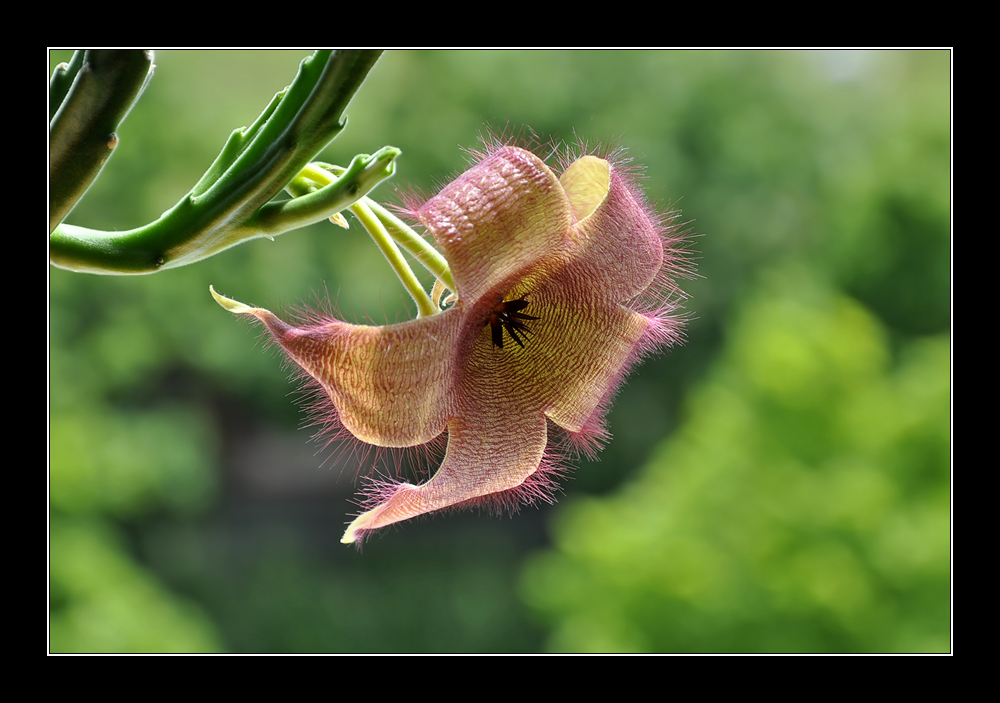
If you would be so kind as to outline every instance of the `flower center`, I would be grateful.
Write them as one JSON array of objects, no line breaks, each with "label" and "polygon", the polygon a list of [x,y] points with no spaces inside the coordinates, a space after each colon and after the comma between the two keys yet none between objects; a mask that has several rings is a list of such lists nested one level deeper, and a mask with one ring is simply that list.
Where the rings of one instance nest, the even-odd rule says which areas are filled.
[{"label": "flower center", "polygon": [[526,337],[530,335],[530,330],[521,320],[536,320],[540,318],[521,313],[530,303],[523,296],[515,300],[503,301],[502,297],[498,298],[498,302],[490,311],[487,319],[483,322],[483,326],[489,324],[491,328],[492,344],[498,348],[503,349],[503,331],[505,328],[508,333],[519,346],[525,348],[521,336]]}]

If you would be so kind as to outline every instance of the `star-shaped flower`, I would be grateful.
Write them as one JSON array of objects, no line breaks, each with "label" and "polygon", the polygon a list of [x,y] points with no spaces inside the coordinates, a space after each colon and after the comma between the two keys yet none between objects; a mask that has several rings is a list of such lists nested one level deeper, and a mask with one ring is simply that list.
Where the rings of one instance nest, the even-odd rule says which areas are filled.
[{"label": "star-shaped flower", "polygon": [[403,482],[383,489],[370,508],[351,523],[342,540],[351,543],[370,530],[436,510],[497,495],[532,497],[539,486],[529,480],[544,464],[551,422],[585,447],[603,438],[603,412],[630,365],[645,353],[679,340],[681,322],[671,301],[677,292],[672,279],[681,269],[682,258],[668,222],[651,212],[629,175],[610,161],[590,155],[575,160],[558,178],[534,153],[509,146],[497,148],[413,212],[449,260],[458,299],[449,309],[405,323],[385,326],[354,325],[334,319],[301,327],[291,326],[267,311],[216,296],[230,311],[256,316],[293,361],[318,382],[332,402],[338,421],[359,440],[386,448],[423,445],[447,430],[447,452],[434,477],[419,486]]}]

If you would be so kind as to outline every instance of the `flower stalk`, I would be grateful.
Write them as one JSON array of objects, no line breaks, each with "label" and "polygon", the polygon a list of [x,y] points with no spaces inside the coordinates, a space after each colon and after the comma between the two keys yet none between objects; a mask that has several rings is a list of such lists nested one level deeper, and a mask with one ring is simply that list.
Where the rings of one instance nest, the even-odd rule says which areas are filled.
[{"label": "flower stalk", "polygon": [[[417,233],[403,221],[377,202],[369,198],[364,198],[360,200],[372,211],[395,242],[401,246],[451,291],[455,291],[456,287],[447,260],[423,237]],[[331,183],[331,175],[341,175],[345,168],[322,162],[314,162],[305,167],[298,178],[291,183],[287,189],[294,197],[298,194],[311,192],[317,187]]]},{"label": "flower stalk", "polygon": [[439,311],[403,257],[398,247],[381,222],[374,214],[369,206],[363,202],[357,202],[349,208],[369,233],[399,279],[416,304],[418,311],[418,317],[432,315]]}]

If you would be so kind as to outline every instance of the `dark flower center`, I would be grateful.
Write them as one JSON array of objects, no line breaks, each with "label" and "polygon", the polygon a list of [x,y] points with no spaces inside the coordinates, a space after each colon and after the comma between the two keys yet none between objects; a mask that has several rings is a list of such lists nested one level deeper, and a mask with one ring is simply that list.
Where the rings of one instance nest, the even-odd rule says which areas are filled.
[{"label": "dark flower center", "polygon": [[503,349],[503,330],[505,329],[517,344],[524,349],[522,335],[526,338],[531,332],[521,320],[536,320],[540,318],[521,313],[530,303],[523,296],[515,300],[504,301],[499,297],[498,302],[490,311],[489,315],[482,325],[491,325],[491,333],[493,346]]}]

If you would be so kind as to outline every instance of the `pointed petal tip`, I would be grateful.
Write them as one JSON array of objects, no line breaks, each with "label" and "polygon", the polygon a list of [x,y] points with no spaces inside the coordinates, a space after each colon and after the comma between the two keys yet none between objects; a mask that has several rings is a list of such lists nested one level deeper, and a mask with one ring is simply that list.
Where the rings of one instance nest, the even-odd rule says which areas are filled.
[{"label": "pointed petal tip", "polygon": [[353,544],[357,542],[358,538],[357,534],[358,530],[354,527],[355,523],[352,523],[345,532],[340,541],[343,544]]},{"label": "pointed petal tip", "polygon": [[369,523],[382,506],[365,512],[355,518],[347,528],[341,539],[341,544],[352,544],[362,540],[364,536],[372,527]]},{"label": "pointed petal tip", "polygon": [[293,329],[290,325],[282,320],[266,309],[257,307],[252,307],[235,300],[223,296],[215,291],[213,286],[210,286],[210,292],[220,306],[232,313],[242,315],[251,315],[264,324],[276,341],[284,346],[284,339],[286,334]]},{"label": "pointed petal tip", "polygon": [[218,304],[225,309],[235,314],[254,314],[256,309],[234,300],[221,295],[215,291],[213,286],[210,285],[210,292]]},{"label": "pointed petal tip", "polygon": [[344,545],[362,541],[368,532],[433,511],[448,507],[461,501],[447,498],[436,501],[432,498],[428,499],[428,487],[435,483],[433,479],[429,482],[418,486],[407,483],[397,483],[378,481],[371,481],[366,491],[369,499],[367,503],[374,506],[355,518],[347,528],[341,540]]}]

